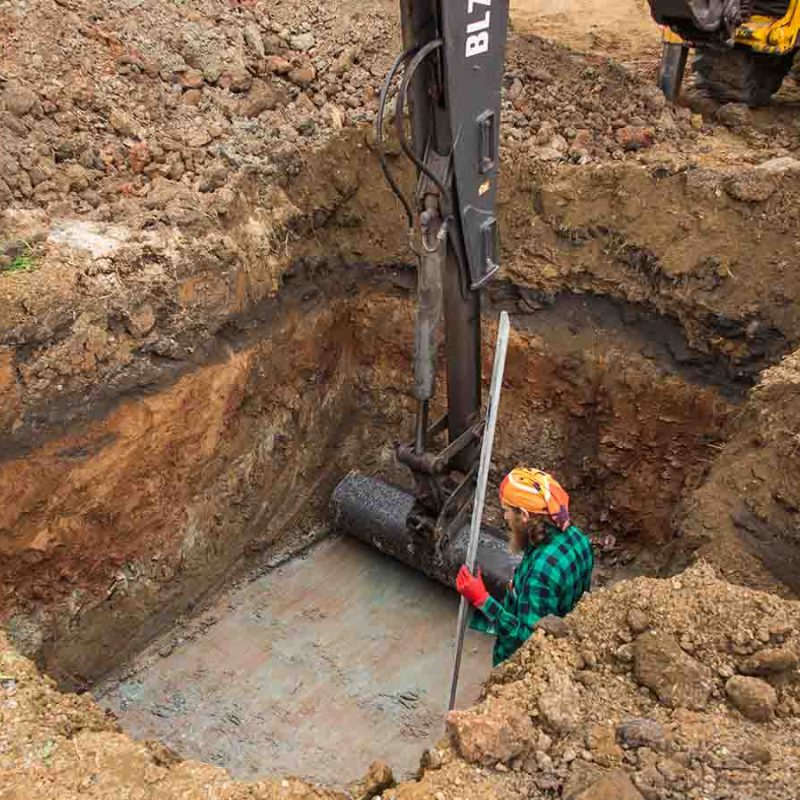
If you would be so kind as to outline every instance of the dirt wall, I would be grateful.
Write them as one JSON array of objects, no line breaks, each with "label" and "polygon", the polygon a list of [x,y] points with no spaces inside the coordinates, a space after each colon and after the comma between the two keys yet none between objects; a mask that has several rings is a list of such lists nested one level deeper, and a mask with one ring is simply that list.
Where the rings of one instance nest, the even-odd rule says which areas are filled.
[{"label": "dirt wall", "polygon": [[[124,658],[165,624],[262,552],[300,544],[322,527],[330,489],[349,468],[376,471],[404,483],[409,479],[394,463],[392,443],[407,436],[413,408],[407,392],[412,334],[411,306],[405,288],[386,292],[385,284],[330,303],[322,297],[273,321],[266,336],[252,343],[253,330],[224,359],[187,374],[162,392],[122,402],[110,415],[2,464],[5,508],[0,539],[4,615],[16,640],[41,657],[52,672],[72,685],[82,685]],[[730,408],[713,387],[693,386],[660,371],[629,351],[568,353],[556,329],[548,340],[520,329],[512,342],[501,432],[497,450],[498,473],[518,462],[538,463],[557,471],[573,493],[577,520],[599,535],[611,533],[640,548],[672,541],[674,508],[705,469]],[[486,370],[491,354],[491,327],[487,325]],[[409,277],[398,272],[398,285]]]},{"label": "dirt wall", "polygon": [[[109,416],[3,465],[4,509],[0,538],[4,614],[12,633],[47,660],[56,675],[76,685],[107,668],[225,579],[244,553],[266,548],[280,537],[296,542],[308,535],[326,501],[326,493],[341,468],[329,461],[332,438],[342,445],[347,424],[347,382],[352,373],[346,328],[338,324],[341,309],[334,307],[312,314],[290,316],[269,340],[187,375],[163,392],[121,403]],[[307,324],[314,324],[320,337],[307,338]]]}]

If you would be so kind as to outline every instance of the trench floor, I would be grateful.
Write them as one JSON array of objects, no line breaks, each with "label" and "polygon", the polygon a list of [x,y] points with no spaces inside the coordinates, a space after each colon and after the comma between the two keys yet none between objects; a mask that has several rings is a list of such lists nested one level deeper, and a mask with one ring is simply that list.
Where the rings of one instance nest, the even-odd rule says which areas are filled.
[{"label": "trench floor", "polygon": [[[159,738],[184,757],[211,762],[228,769],[234,777],[245,779],[291,774],[339,788],[360,777],[373,759],[386,759],[399,779],[414,774],[423,750],[442,736],[451,670],[458,603],[456,594],[359,542],[345,537],[325,540],[296,559],[226,593],[192,625],[192,634],[144,654],[124,681],[98,686],[94,693],[100,704],[116,713],[124,729],[137,738]],[[460,707],[474,702],[491,666],[491,638],[469,631],[462,666],[459,701]]]}]

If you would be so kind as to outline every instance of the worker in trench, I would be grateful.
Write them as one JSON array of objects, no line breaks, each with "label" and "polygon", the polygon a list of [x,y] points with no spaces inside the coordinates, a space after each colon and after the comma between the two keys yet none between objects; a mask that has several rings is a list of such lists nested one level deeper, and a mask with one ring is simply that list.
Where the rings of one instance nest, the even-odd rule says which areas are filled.
[{"label": "worker in trench", "polygon": [[504,478],[500,486],[500,499],[509,533],[509,548],[524,555],[509,584],[502,604],[491,597],[483,582],[480,569],[474,576],[464,564],[457,577],[457,590],[480,612],[474,615],[471,627],[496,637],[493,655],[494,667],[508,658],[530,637],[537,622],[547,615],[565,616],[576,606],[585,591],[589,591],[594,560],[590,541],[587,536],[570,522],[568,494],[552,476],[536,469],[516,468]]}]

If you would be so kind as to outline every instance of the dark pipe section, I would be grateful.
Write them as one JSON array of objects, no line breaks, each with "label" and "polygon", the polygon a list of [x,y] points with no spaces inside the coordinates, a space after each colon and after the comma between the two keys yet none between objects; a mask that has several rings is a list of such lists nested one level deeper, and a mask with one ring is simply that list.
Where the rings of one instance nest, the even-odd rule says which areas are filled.
[{"label": "dark pipe section", "polygon": [[[344,478],[334,490],[331,500],[331,507],[334,529],[353,536],[436,580],[453,587],[458,570],[465,561],[469,536],[469,526],[465,525],[445,550],[441,564],[436,562],[433,544],[429,538],[409,528],[406,523],[415,503],[414,496],[396,486],[353,472]],[[500,601],[520,559],[509,551],[506,541],[499,533],[482,527],[479,541],[477,561],[481,568],[487,589]]]}]

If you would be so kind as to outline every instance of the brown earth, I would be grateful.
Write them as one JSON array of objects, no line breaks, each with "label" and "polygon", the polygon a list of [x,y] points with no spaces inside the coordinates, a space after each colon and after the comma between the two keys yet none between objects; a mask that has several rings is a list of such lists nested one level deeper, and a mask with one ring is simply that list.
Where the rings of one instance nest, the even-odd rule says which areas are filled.
[{"label": "brown earth", "polygon": [[652,19],[647,0],[614,0],[610,2],[595,0],[557,0],[551,3],[540,0],[512,0],[510,5],[514,31],[523,34],[532,34],[555,41],[562,45],[584,52],[600,52],[617,57],[629,66],[641,69],[658,58],[661,37],[659,28]]},{"label": "brown earth", "polygon": [[[37,0],[0,9],[0,434],[0,615],[14,642],[68,687],[85,687],[244,569],[298,549],[322,534],[329,490],[351,466],[405,481],[393,460],[391,443],[408,435],[412,274],[398,207],[382,182],[371,143],[377,86],[399,42],[395,4],[221,2],[151,6],[134,1]],[[503,275],[486,296],[486,359],[497,310],[512,310],[515,327],[494,478],[515,462],[532,460],[555,471],[570,488],[577,519],[597,540],[600,584],[631,574],[677,571],[700,554],[728,580],[788,595],[797,591],[799,500],[796,395],[800,283],[795,273],[798,119],[789,96],[762,111],[735,116],[668,107],[652,83],[657,46],[639,3],[548,5],[518,0],[504,89]],[[431,755],[423,781],[396,789],[397,798],[516,797],[684,797],[792,797],[798,694],[791,665],[768,679],[777,689],[727,682],[743,658],[782,644],[797,625],[795,604],[729,586],[702,567],[662,583],[641,579],[592,596],[576,613],[570,640],[539,639],[492,679],[484,728],[488,766],[469,765],[451,744]],[[295,783],[241,787],[210,767],[180,763],[116,734],[87,702],[57,695],[4,642],[0,797],[93,795],[196,796],[201,784],[221,797],[329,796]],[[706,711],[663,710],[668,693],[645,675],[683,672],[687,656],[710,699]],[[672,742],[666,749],[617,745],[615,725],[631,714],[652,717]],[[647,622],[676,641],[638,644],[624,614],[652,595]],[[600,729],[581,742],[566,710],[536,699],[552,689]],[[533,734],[520,716],[509,737],[494,703],[532,718]],[[778,721],[745,723],[727,703],[764,712]],[[743,745],[747,737],[766,741],[755,755]],[[491,749],[496,731],[514,755]],[[624,769],[602,779],[596,767]],[[392,155],[407,186],[412,177]],[[544,716],[550,744],[537,731]]]}]

